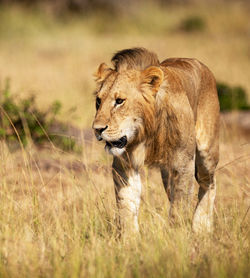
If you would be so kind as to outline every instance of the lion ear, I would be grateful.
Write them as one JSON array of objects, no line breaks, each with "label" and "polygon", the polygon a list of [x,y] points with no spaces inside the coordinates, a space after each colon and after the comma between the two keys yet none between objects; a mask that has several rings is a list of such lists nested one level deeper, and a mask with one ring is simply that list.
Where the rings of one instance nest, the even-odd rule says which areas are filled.
[{"label": "lion ear", "polygon": [[150,87],[152,91],[156,94],[159,89],[159,88],[162,83],[164,78],[164,74],[162,70],[158,67],[154,66],[153,66],[146,68],[141,74],[141,86],[146,87]]},{"label": "lion ear", "polygon": [[96,82],[102,82],[108,75],[111,71],[113,71],[112,69],[108,67],[105,63],[101,63],[103,64],[100,64],[96,72],[95,74],[94,72],[94,75]]}]

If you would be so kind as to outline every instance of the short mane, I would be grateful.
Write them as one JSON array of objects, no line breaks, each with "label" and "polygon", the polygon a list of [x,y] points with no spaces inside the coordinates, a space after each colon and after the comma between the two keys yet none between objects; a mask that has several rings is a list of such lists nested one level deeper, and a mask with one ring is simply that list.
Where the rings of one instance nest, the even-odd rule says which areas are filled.
[{"label": "short mane", "polygon": [[134,69],[139,70],[143,70],[150,66],[159,66],[160,63],[156,54],[147,50],[144,48],[133,48],[131,49],[126,49],[119,51],[113,56],[111,60],[117,72],[120,72],[124,70]]}]

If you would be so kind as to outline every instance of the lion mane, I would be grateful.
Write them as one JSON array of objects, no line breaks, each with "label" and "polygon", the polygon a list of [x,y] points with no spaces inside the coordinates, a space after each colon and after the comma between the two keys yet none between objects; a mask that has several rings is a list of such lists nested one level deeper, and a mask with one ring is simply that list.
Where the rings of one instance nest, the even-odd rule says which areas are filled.
[{"label": "lion mane", "polygon": [[[162,102],[156,98],[156,99],[148,92],[144,92],[143,95],[146,101],[141,107],[143,114],[144,121],[142,130],[146,132],[141,132],[139,140],[146,138],[146,153],[147,151],[146,163],[149,165],[161,160],[162,153],[166,153],[166,149],[176,147],[179,143],[180,133],[178,125],[178,121],[169,102]],[[144,48],[134,48],[132,49],[124,49],[114,54],[111,60],[115,71],[121,73],[121,72],[133,69],[142,71],[149,67],[154,66],[160,67],[160,63],[156,54]],[[158,77],[154,77],[150,81],[152,85],[156,82]],[[168,152],[168,159],[170,159],[170,152]],[[166,87],[166,86],[161,88],[162,92]]]},{"label": "lion mane", "polygon": [[161,65],[156,54],[147,50],[144,48],[135,48],[131,49],[126,49],[119,51],[115,53],[111,60],[113,64],[116,71],[119,72],[130,69],[143,70],[148,67],[151,66],[157,66]]}]

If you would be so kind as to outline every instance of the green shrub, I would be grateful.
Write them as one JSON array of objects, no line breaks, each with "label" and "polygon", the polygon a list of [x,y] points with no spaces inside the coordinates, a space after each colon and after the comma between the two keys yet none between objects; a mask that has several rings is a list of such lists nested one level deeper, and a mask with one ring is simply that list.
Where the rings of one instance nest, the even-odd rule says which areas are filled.
[{"label": "green shrub", "polygon": [[205,21],[202,17],[198,16],[189,16],[182,21],[180,25],[180,30],[185,32],[189,32],[202,31],[205,29],[206,25]]},{"label": "green shrub", "polygon": [[250,107],[247,101],[247,95],[245,89],[239,86],[232,87],[224,83],[218,82],[217,85],[218,94],[220,103],[220,107],[221,111],[242,110],[246,110],[250,109]]},{"label": "green shrub", "polygon": [[14,96],[10,92],[10,81],[6,80],[4,88],[0,92],[0,140],[6,140],[9,147],[13,149],[20,145],[20,141],[25,147],[30,139],[34,144],[41,144],[49,141],[53,143],[55,146],[67,151],[74,151],[79,150],[79,147],[74,139],[70,137],[60,136],[54,134],[50,134],[52,130],[52,127],[56,125],[57,133],[65,134],[67,128],[65,124],[56,121],[56,116],[60,113],[62,106],[60,102],[56,101],[51,104],[46,111],[41,111],[37,108],[34,95],[32,95],[26,98],[16,101]]}]

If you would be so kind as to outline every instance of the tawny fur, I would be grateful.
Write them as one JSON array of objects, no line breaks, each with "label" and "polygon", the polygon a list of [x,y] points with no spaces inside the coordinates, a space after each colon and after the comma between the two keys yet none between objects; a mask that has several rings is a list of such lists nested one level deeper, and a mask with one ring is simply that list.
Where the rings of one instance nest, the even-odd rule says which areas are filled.
[{"label": "tawny fur", "polygon": [[[215,193],[214,171],[218,162],[219,150],[219,106],[215,80],[209,69],[200,62],[194,59],[180,58],[167,59],[159,63],[157,55],[142,48],[124,50],[116,53],[112,59],[114,68],[110,68],[104,63],[99,66],[96,74],[97,88],[96,95],[100,101],[100,106],[97,111],[93,125],[96,132],[105,129],[102,133],[103,141],[115,141],[124,135],[128,135],[128,143],[123,150],[114,150],[113,174],[114,178],[118,208],[120,212],[119,221],[123,227],[138,229],[137,221],[141,188],[138,172],[143,165],[156,166],[160,168],[164,185],[171,204],[170,215],[176,218],[178,206],[186,209],[190,198],[195,177],[200,186],[199,199],[193,221],[193,227],[195,231],[212,230],[212,215]],[[123,103],[116,106],[116,99],[122,99]]]}]

